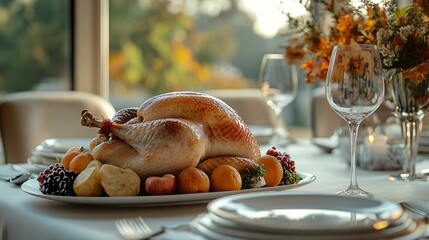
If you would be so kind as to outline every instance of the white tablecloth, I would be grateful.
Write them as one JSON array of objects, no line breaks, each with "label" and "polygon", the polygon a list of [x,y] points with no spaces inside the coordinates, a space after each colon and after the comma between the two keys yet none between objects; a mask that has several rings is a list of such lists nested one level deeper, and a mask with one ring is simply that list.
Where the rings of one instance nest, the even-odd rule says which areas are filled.
[{"label": "white tablecloth", "polygon": [[[206,211],[206,204],[181,206],[145,207],[121,207],[89,206],[63,203],[39,198],[24,193],[19,186],[3,181],[0,184],[0,239],[122,239],[114,224],[117,218],[143,216],[152,229],[158,229],[164,225],[176,224],[182,222],[189,222],[199,214]],[[294,190],[301,192],[334,193],[347,187],[349,183],[349,168],[347,164],[338,153],[330,154],[325,153],[305,140],[296,145],[290,146],[285,149],[296,162],[297,171],[313,173],[317,179],[312,183]],[[429,201],[429,182],[399,182],[389,181],[387,177],[392,171],[369,171],[358,168],[357,174],[359,186],[368,191],[374,193],[376,198],[398,201],[407,200],[424,200]],[[196,239],[201,238],[196,235],[176,235],[180,234],[187,234],[182,232],[162,235],[158,238],[169,238],[173,239],[194,237]],[[418,170],[429,167],[429,161],[425,160],[418,164]],[[260,148],[264,153],[268,146]]]}]

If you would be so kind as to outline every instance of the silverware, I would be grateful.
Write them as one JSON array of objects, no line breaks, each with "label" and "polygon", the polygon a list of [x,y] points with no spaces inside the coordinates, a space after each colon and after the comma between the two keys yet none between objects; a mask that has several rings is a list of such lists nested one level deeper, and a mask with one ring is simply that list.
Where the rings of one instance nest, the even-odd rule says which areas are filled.
[{"label": "silverware", "polygon": [[3,180],[8,181],[17,185],[20,185],[25,182],[32,177],[32,173],[25,169],[17,165],[13,164],[8,164],[8,166],[12,168],[14,171],[18,172],[18,174],[12,175],[8,175],[0,174],[0,179]]},{"label": "silverware", "polygon": [[429,203],[422,201],[413,201],[409,200],[411,201],[404,201],[399,203],[404,209],[408,210],[413,213],[429,219]]},{"label": "silverware", "polygon": [[312,143],[324,151],[328,153],[330,153],[338,147],[338,141],[335,139],[331,138],[314,138],[312,139]]},{"label": "silverware", "polygon": [[20,185],[25,182],[31,177],[31,173],[25,172],[26,173],[21,173],[17,175],[9,176],[4,175],[0,175],[0,179],[8,181],[17,185]]},{"label": "silverware", "polygon": [[186,226],[189,226],[189,223],[184,224],[180,224],[173,226],[164,226],[159,230],[154,232],[146,223],[142,217],[138,217],[134,218],[119,219],[115,223],[121,235],[126,239],[149,239],[153,237],[161,234],[169,230],[174,230],[179,229]]}]

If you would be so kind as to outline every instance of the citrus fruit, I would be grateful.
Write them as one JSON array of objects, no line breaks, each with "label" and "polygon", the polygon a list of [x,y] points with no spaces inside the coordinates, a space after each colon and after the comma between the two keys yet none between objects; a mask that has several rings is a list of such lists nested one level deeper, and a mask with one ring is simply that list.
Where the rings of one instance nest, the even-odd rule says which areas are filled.
[{"label": "citrus fruit", "polygon": [[177,182],[178,193],[201,193],[208,192],[210,189],[210,181],[208,175],[203,171],[197,168],[193,167],[189,167],[185,169],[178,175]]},{"label": "citrus fruit", "polygon": [[258,160],[258,164],[264,166],[266,171],[264,178],[267,187],[276,186],[279,184],[283,176],[283,169],[280,162],[273,156],[269,155],[261,156]]},{"label": "citrus fruit", "polygon": [[240,190],[242,186],[242,181],[240,173],[233,167],[229,165],[224,164],[219,166],[214,169],[210,176],[211,190],[211,191],[215,192],[220,191],[225,191]]},{"label": "citrus fruit", "polygon": [[69,165],[72,159],[83,151],[84,150],[74,147],[72,147],[68,149],[62,158],[60,163],[63,165],[66,170],[70,169],[69,168]]},{"label": "citrus fruit", "polygon": [[90,162],[94,160],[94,158],[90,153],[86,152],[81,152],[73,158],[70,162],[69,166],[69,170],[76,171],[77,173],[81,173],[87,166]]}]

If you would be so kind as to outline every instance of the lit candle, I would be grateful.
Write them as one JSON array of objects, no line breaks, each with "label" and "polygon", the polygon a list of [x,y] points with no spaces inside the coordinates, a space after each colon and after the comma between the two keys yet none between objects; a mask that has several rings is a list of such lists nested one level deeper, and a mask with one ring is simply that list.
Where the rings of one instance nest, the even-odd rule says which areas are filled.
[{"label": "lit candle", "polygon": [[371,133],[365,140],[371,151],[371,157],[372,161],[380,161],[387,160],[388,158],[388,148],[387,141],[388,137],[384,135],[379,135],[378,137],[375,133]]}]

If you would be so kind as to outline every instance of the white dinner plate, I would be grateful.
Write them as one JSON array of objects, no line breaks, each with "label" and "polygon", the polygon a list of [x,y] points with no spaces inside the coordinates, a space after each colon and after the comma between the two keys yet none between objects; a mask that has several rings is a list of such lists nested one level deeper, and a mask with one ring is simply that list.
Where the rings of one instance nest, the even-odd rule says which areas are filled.
[{"label": "white dinner plate", "polygon": [[85,197],[63,196],[46,195],[40,192],[39,188],[39,184],[36,179],[31,179],[21,185],[21,189],[28,194],[38,197],[62,202],[83,204],[100,205],[127,205],[131,206],[135,205],[144,206],[167,205],[183,205],[201,203],[206,203],[217,198],[235,194],[268,191],[279,191],[292,189],[301,187],[314,181],[316,178],[313,174],[298,172],[298,173],[303,179],[296,184],[273,187],[268,187],[257,189],[251,189],[232,191],[214,192],[190,194],[179,194],[159,196],[145,196],[123,197]]},{"label": "white dinner plate", "polygon": [[42,146],[55,152],[61,153],[65,153],[69,148],[74,147],[81,148],[79,147],[89,148],[91,138],[52,138],[50,139],[46,139],[42,142]]},{"label": "white dinner plate", "polygon": [[[227,228],[232,228],[236,231],[247,232],[256,232],[266,234],[278,235],[283,236],[284,234],[293,235],[305,235],[309,236],[330,235],[334,234],[336,235],[353,233],[354,234],[371,234],[375,231],[379,232],[379,234],[382,230],[384,234],[389,234],[397,232],[403,231],[409,228],[414,224],[413,219],[408,215],[410,214],[404,212],[401,216],[395,223],[388,226],[382,229],[375,230],[371,225],[365,226],[365,231],[361,231],[364,230],[360,228],[358,232],[356,228],[336,229],[332,231],[324,229],[321,231],[309,231],[306,229],[295,229],[291,228],[275,229],[270,227],[266,229],[265,225],[258,225],[258,226],[242,224],[238,222],[231,220],[222,218],[210,212],[200,220],[207,222],[205,223],[210,222],[211,227],[217,229],[222,227]],[[355,218],[356,214],[349,212],[348,217],[346,220],[350,224],[350,218]],[[311,221],[329,221],[329,219],[319,219],[315,218]],[[314,223],[309,223],[312,229]],[[335,223],[339,221],[339,219],[335,219]],[[307,221],[307,219],[300,220],[298,221]],[[302,211],[297,209],[296,211]],[[289,224],[286,221],[285,224]],[[368,224],[372,224],[369,221]],[[301,224],[306,224],[305,222]],[[207,220],[203,219],[207,218]]]},{"label": "white dinner plate", "polygon": [[332,232],[340,233],[343,232],[366,232],[374,230],[372,226],[377,226],[380,222],[387,223],[384,228],[399,225],[404,223],[404,210],[399,204],[391,202],[365,198],[348,197],[336,195],[306,194],[299,194],[287,192],[266,192],[257,194],[252,193],[229,196],[217,199],[208,204],[208,211],[218,216],[254,229],[264,229],[272,232],[297,233],[303,232],[317,234],[324,234]]},{"label": "white dinner plate", "polygon": [[32,155],[39,156],[47,158],[53,158],[51,159],[61,158],[65,155],[63,154],[65,153],[55,152],[47,148],[42,145],[37,145],[33,151],[32,150]]},{"label": "white dinner plate", "polygon": [[221,221],[225,221],[225,219],[220,219],[215,215],[209,212],[201,215],[192,221],[191,226],[195,231],[210,239],[228,240],[231,239],[253,239],[257,240],[261,239],[280,240],[286,239],[307,240],[319,239],[322,240],[337,240],[360,239],[372,240],[385,239],[419,239],[425,235],[426,223],[424,219],[414,220],[408,217],[403,225],[378,230],[374,229],[373,231],[357,233],[353,232],[340,232],[334,231],[321,234],[304,231],[298,233],[296,232],[284,232],[280,233],[267,230],[268,231],[258,231],[258,229],[253,228],[249,229],[235,226],[230,223],[221,223]]},{"label": "white dinner plate", "polygon": [[46,168],[50,166],[48,165],[53,165],[58,162],[56,158],[49,158],[41,156],[33,155],[27,159],[28,164],[29,163],[32,164],[36,164],[43,165],[45,169]]}]

